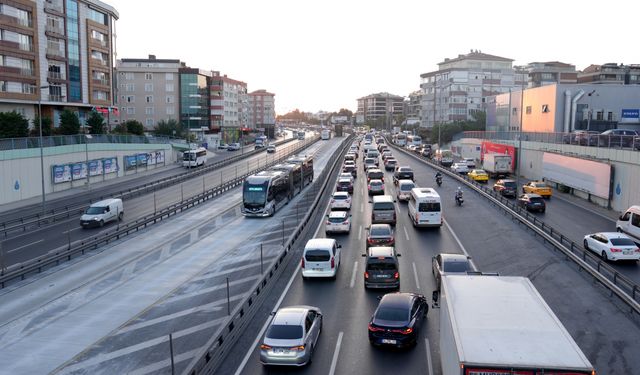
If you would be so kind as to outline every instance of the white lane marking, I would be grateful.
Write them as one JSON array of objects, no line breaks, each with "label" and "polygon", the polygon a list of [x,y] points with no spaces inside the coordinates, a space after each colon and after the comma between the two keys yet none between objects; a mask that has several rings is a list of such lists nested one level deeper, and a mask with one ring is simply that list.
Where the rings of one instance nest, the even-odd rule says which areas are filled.
[{"label": "white lane marking", "polygon": [[417,289],[420,289],[420,286],[418,276],[417,270],[415,262],[412,262],[413,269],[416,283]]},{"label": "white lane marking", "polygon": [[359,226],[358,235],[358,240],[360,241],[362,237],[362,225]]},{"label": "white lane marking", "polygon": [[360,210],[361,213],[365,212],[364,211],[364,205],[365,204],[361,203]]},{"label": "white lane marking", "polygon": [[35,241],[13,249],[8,251],[7,253],[12,253],[19,250],[33,245],[44,241],[42,238],[41,240]]},{"label": "white lane marking", "polygon": [[350,288],[353,288],[355,284],[356,274],[357,276],[358,261],[355,261],[354,264],[352,275],[350,283]]},{"label": "white lane marking", "polygon": [[[464,247],[456,234],[446,220],[443,220],[445,225],[454,238],[458,245],[466,256],[469,256],[469,253],[467,252],[465,247]],[[471,266],[472,266],[474,271],[477,271],[477,268],[472,258],[470,261]]]},{"label": "white lane marking", "polygon": [[431,356],[430,349],[430,344],[428,338],[425,338],[426,348],[426,352],[428,364],[427,369],[428,367],[428,373],[429,375],[433,375],[433,369]]},{"label": "white lane marking", "polygon": [[334,375],[337,363],[339,353],[343,336],[342,330],[339,334],[334,352],[329,373],[329,375]]},{"label": "white lane marking", "polygon": [[406,227],[403,227],[403,228],[405,235],[405,236],[408,242],[410,240],[409,237],[408,231],[407,231]]},{"label": "white lane marking", "polygon": [[67,233],[82,229],[81,227],[76,227],[76,228],[62,232],[65,234],[67,234]]}]

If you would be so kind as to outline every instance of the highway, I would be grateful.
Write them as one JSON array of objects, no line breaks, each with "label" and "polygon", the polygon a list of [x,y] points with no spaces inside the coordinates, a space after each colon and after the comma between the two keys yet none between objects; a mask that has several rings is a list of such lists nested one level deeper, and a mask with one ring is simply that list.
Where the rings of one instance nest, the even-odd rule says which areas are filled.
[{"label": "highway", "polygon": [[[250,291],[261,273],[260,250],[262,246],[264,264],[268,264],[281,249],[283,235],[288,235],[311,202],[313,189],[320,184],[316,181],[270,219],[243,218],[240,214],[241,188],[233,189],[218,198],[115,243],[101,248],[89,256],[78,258],[30,278],[25,282],[0,290],[0,336],[2,340],[0,355],[3,372],[25,374],[47,373],[72,374],[169,373],[169,333],[172,335],[178,371],[183,370],[217,328],[227,320],[228,309],[233,309]],[[304,153],[315,154],[314,172],[319,175],[341,140],[314,143]],[[226,283],[228,277],[229,283],[228,306]]]},{"label": "highway", "polygon": [[[430,300],[435,286],[431,271],[431,257],[440,252],[469,252],[479,270],[501,274],[529,277],[600,374],[630,374],[640,367],[640,359],[636,354],[640,349],[638,324],[631,320],[586,278],[529,233],[474,192],[467,191],[463,208],[455,206],[454,191],[459,184],[445,176],[443,187],[437,188],[442,198],[446,225],[440,229],[415,230],[408,220],[406,203],[398,203],[399,212],[396,230],[396,247],[400,257],[401,290],[422,293]],[[312,365],[294,371],[309,374],[419,374],[441,374],[439,358],[439,309],[430,309],[426,326],[416,347],[407,351],[377,349],[370,346],[367,337],[367,323],[377,304],[377,296],[385,292],[363,290],[363,254],[365,247],[365,227],[369,225],[370,209],[365,193],[364,178],[359,175],[354,199],[352,229],[349,235],[335,237],[343,246],[342,263],[337,280],[303,282],[299,272],[299,264],[290,267],[289,289],[285,284],[262,317],[249,327],[246,335],[231,352],[219,373],[230,374],[292,373],[284,369],[265,368],[260,364],[258,348],[270,310],[275,308],[280,297],[282,307],[303,304],[320,307],[324,314],[323,330]],[[400,165],[411,165],[416,173],[416,181],[419,186],[433,186],[434,169],[394,150]],[[316,236],[326,237],[321,225]],[[393,185],[386,184],[387,192],[394,193]],[[391,180],[391,173],[386,173],[385,181]]]},{"label": "highway", "polygon": [[[262,166],[288,154],[303,141],[295,140],[277,148],[276,153],[270,154],[263,152],[181,183],[124,201],[124,219],[121,224],[129,223],[193,196],[200,194],[205,190],[215,187]],[[29,260],[60,247],[68,246],[69,243],[116,230],[118,226],[115,222],[109,223],[101,228],[83,228],[79,226],[79,216],[64,220],[5,239],[1,244],[5,254],[4,263],[8,266]],[[166,172],[179,173],[184,173],[184,167],[177,170],[171,170]],[[158,179],[157,175],[153,175],[146,178]],[[142,181],[136,180],[134,186],[138,186]],[[71,202],[80,198],[72,197]],[[118,190],[122,190],[122,186],[118,185]],[[101,191],[94,194],[105,194]],[[134,180],[127,183],[134,184]]]}]

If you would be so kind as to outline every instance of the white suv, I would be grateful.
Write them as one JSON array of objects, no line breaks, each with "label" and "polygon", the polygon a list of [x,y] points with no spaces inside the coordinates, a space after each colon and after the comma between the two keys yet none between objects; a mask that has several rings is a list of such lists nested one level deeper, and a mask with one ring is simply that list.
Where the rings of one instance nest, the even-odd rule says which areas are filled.
[{"label": "white suv", "polygon": [[326,277],[335,279],[340,265],[341,245],[337,244],[336,239],[324,238],[316,238],[308,241],[304,248],[301,263],[302,275],[303,279],[311,278]]}]

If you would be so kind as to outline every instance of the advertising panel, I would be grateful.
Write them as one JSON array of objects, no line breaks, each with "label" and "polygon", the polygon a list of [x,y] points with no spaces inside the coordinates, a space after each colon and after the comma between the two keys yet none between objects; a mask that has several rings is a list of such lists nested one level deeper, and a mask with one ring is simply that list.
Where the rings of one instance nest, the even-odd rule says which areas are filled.
[{"label": "advertising panel", "polygon": [[481,162],[484,161],[484,155],[488,153],[506,154],[511,156],[511,165],[515,167],[516,165],[516,154],[515,147],[513,146],[486,141],[482,141],[480,158]]},{"label": "advertising panel", "polygon": [[146,166],[147,164],[147,158],[148,154],[146,153],[136,154],[137,160],[137,166]]},{"label": "advertising panel", "polygon": [[102,160],[93,160],[89,161],[89,175],[92,176],[98,176],[103,174],[103,169]]},{"label": "advertising panel", "polygon": [[67,182],[71,181],[71,165],[56,165],[52,166],[52,179],[54,184],[60,183]]},{"label": "advertising panel", "polygon": [[137,155],[127,155],[123,157],[124,161],[124,165],[125,171],[133,170],[136,169],[137,161]]},{"label": "advertising panel", "polygon": [[464,375],[534,375],[534,371],[530,370],[519,370],[513,371],[510,369],[481,369],[467,368]]},{"label": "advertising panel", "polygon": [[156,164],[164,164],[165,162],[165,157],[164,150],[160,150],[155,152],[156,162]]},{"label": "advertising panel", "polygon": [[106,158],[102,160],[103,164],[103,170],[105,174],[116,173],[117,173],[118,169],[117,157],[112,157],[110,158]]},{"label": "advertising panel", "polygon": [[87,177],[87,172],[86,163],[75,163],[71,165],[72,177],[73,180],[78,180],[83,179]]},{"label": "advertising panel", "polygon": [[592,194],[605,199],[609,199],[611,174],[611,165],[604,163],[545,152],[543,155],[542,176],[546,179]]},{"label": "advertising panel", "polygon": [[147,165],[155,165],[156,163],[156,161],[155,152],[149,152],[151,153],[147,153]]}]

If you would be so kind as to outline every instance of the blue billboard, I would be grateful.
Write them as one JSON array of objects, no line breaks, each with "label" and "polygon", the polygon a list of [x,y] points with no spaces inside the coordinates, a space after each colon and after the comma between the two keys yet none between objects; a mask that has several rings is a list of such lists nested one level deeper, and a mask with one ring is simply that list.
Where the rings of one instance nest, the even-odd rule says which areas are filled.
[{"label": "blue billboard", "polygon": [[621,118],[634,119],[639,119],[640,117],[640,109],[622,109],[622,113]]}]

